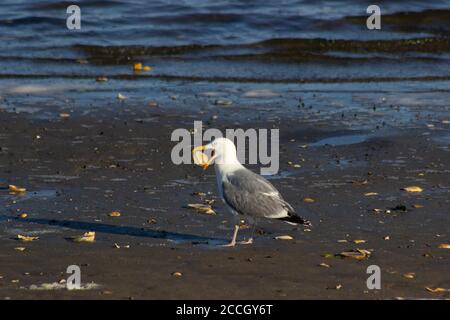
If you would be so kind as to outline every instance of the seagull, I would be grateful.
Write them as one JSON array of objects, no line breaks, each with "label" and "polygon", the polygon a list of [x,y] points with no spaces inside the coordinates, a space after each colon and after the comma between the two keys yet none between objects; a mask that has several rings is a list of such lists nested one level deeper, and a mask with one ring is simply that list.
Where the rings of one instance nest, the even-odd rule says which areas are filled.
[{"label": "seagull", "polygon": [[[253,233],[255,229],[256,222],[259,218],[276,219],[295,225],[301,224],[309,226],[312,224],[296,214],[292,206],[284,200],[279,192],[271,183],[261,176],[244,167],[237,159],[236,147],[232,141],[226,138],[221,137],[215,139],[211,143],[194,148],[191,153],[206,151],[211,151],[211,158],[202,166],[205,170],[214,162],[217,183],[219,193],[223,201],[234,215],[241,215],[245,217],[247,221],[252,222],[253,226],[252,236],[246,241],[238,242],[241,244],[249,244],[253,243]],[[227,246],[233,247],[237,244],[236,239],[240,227],[236,223],[231,241]]]}]

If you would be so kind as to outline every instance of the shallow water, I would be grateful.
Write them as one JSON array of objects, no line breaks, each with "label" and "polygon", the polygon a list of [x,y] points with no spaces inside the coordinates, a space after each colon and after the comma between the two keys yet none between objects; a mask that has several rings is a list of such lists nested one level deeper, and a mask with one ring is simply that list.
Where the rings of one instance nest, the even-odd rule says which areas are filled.
[{"label": "shallow water", "polygon": [[334,146],[340,146],[360,143],[365,141],[369,138],[368,135],[362,134],[355,134],[353,135],[346,135],[329,137],[318,141],[311,144],[312,147],[323,146],[327,145]]}]

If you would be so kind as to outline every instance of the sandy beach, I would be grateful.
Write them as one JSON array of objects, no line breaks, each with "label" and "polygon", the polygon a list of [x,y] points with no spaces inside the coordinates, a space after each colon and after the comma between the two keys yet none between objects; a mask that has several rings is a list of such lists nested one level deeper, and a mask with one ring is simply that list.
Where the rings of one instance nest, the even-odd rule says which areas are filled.
[{"label": "sandy beach", "polygon": [[[444,298],[448,293],[430,293],[425,288],[448,287],[448,251],[437,247],[448,240],[449,174],[447,166],[449,162],[448,144],[439,142],[448,135],[448,125],[436,118],[433,127],[417,125],[387,134],[390,130],[352,131],[342,127],[319,129],[321,125],[298,119],[280,119],[273,122],[274,127],[282,122],[286,129],[281,134],[280,174],[270,180],[299,212],[314,223],[310,231],[275,221],[260,223],[254,245],[223,249],[216,245],[226,242],[233,228],[227,209],[218,200],[213,170],[205,171],[193,165],[172,165],[169,152],[175,143],[170,141],[171,127],[189,127],[191,120],[182,115],[149,106],[133,107],[118,103],[111,112],[99,111],[67,118],[37,119],[21,113],[1,112],[3,185],[13,184],[28,188],[25,194],[12,194],[7,190],[1,191],[2,208],[0,238],[1,268],[0,291],[2,298],[21,299],[71,298],[198,299],[262,299],[334,298],[339,299]],[[58,282],[67,278],[66,268],[74,263],[82,269],[82,282],[99,284],[99,288],[78,291],[56,290],[30,290],[30,286]],[[382,268],[382,290],[368,290],[366,268],[374,263]],[[206,215],[184,208],[189,203],[201,203],[205,200],[217,200],[213,206],[218,215]],[[355,248],[371,250],[370,258],[360,261],[334,256]],[[94,230],[97,234],[95,243],[73,243],[66,238]],[[14,239],[17,234],[39,236],[35,242],[22,242]],[[409,185],[419,185],[425,191],[415,194],[400,190]],[[214,127],[225,128],[231,125],[218,117]],[[274,236],[287,234],[295,238],[289,241],[275,240]],[[343,145],[321,145],[333,137]],[[121,217],[109,217],[111,211],[120,211]],[[206,119],[210,116],[198,114],[195,118]],[[287,162],[300,163],[301,167],[293,167]],[[248,230],[243,230],[240,237],[248,237]],[[314,203],[305,203],[303,198],[312,198]],[[404,276],[415,272],[413,280]],[[204,192],[206,196],[196,196],[195,192]],[[20,218],[20,213],[27,213],[27,218]],[[387,110],[384,118],[392,118]]]}]

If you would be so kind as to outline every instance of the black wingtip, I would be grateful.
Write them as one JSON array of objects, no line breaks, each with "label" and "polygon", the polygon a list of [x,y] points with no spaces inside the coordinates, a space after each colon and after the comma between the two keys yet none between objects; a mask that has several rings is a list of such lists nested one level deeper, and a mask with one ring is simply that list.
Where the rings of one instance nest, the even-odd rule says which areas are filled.
[{"label": "black wingtip", "polygon": [[306,226],[312,226],[311,222],[299,216],[294,214],[290,214],[290,215],[286,217],[280,218],[278,219],[289,223],[296,224],[300,224]]}]

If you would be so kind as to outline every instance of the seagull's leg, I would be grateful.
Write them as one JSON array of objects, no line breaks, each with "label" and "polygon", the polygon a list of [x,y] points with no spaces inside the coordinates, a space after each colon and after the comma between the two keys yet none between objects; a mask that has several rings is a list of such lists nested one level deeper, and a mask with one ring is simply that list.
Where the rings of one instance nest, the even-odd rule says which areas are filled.
[{"label": "seagull's leg", "polygon": [[248,240],[240,241],[239,244],[252,244],[253,242],[253,238],[257,223],[257,219],[255,217],[253,221],[253,222],[251,235],[249,239]]},{"label": "seagull's leg", "polygon": [[237,234],[239,230],[239,225],[235,225],[234,228],[233,236],[231,242],[228,244],[224,245],[224,247],[233,247],[237,244],[236,243]]}]

